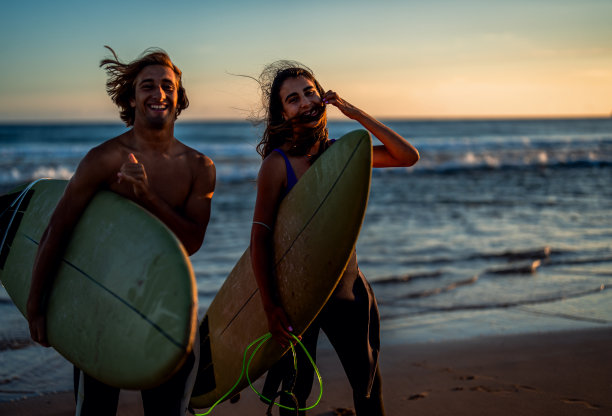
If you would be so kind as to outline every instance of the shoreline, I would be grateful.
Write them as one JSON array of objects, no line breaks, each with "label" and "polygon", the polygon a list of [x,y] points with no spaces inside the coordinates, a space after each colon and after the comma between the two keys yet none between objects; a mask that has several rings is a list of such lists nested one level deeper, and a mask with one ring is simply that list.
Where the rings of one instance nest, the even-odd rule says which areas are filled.
[{"label": "shoreline", "polygon": [[[380,361],[386,410],[388,416],[408,414],[433,415],[540,415],[544,414],[565,415],[589,415],[598,410],[604,413],[612,412],[612,327],[553,332],[480,337],[455,341],[383,344]],[[334,350],[322,343],[318,356],[318,363],[323,379],[324,393],[320,404],[307,414],[315,416],[332,416],[337,408],[353,408],[350,387]],[[7,416],[19,416],[37,413],[53,416],[67,416],[75,413],[73,392],[64,392],[9,402],[0,402],[0,414]],[[222,403],[210,414],[219,416],[265,414],[267,408],[250,389],[245,389],[238,404]],[[138,391],[122,391],[118,416],[143,414]]]}]

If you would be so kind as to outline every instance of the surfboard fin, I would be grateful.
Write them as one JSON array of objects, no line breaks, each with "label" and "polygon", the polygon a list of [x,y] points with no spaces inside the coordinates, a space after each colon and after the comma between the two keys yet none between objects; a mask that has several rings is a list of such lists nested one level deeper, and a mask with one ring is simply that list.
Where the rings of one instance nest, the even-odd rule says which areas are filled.
[{"label": "surfboard fin", "polygon": [[216,383],[210,343],[210,334],[208,322],[208,317],[205,317],[199,328],[200,334],[200,358],[198,370],[198,376],[193,388],[192,397],[200,396],[212,391],[216,388]]}]

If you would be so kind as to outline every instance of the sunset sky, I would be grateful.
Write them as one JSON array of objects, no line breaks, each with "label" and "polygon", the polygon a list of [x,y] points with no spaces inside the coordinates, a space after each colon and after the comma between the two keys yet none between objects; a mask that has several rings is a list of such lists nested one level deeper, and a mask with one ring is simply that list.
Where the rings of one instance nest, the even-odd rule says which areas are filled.
[{"label": "sunset sky", "polygon": [[90,2],[74,1],[26,1],[5,3],[0,34],[2,57],[0,64],[0,122],[21,121],[118,120],[117,111],[105,92],[105,72],[97,66],[102,58],[109,56],[103,45],[111,45],[122,60],[131,61],[149,46],[163,47],[184,73],[184,82],[191,104],[180,119],[243,119],[260,104],[256,82],[232,74],[258,75],[266,64],[278,59],[297,59],[312,68],[325,89],[333,89],[350,102],[381,118],[515,117],[526,116],[609,116],[612,112],[612,0],[512,0],[353,1],[314,0],[296,3],[289,1],[120,1]]}]

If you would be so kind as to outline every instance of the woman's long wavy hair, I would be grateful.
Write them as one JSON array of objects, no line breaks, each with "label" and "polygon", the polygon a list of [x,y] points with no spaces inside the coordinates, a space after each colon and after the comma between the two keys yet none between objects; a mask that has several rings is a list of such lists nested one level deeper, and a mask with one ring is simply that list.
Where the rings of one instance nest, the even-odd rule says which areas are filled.
[{"label": "woman's long wavy hair", "polygon": [[114,59],[105,59],[101,61],[100,66],[104,68],[109,77],[106,84],[106,91],[120,110],[120,116],[127,126],[133,126],[135,119],[135,110],[131,105],[130,101],[135,97],[135,82],[138,75],[145,67],[152,65],[160,65],[168,67],[174,71],[178,81],[178,99],[175,118],[189,105],[189,101],[182,83],[182,73],[178,67],[173,63],[167,53],[161,49],[157,48],[150,48],[144,51],[142,55],[137,59],[127,64],[121,62],[112,48],[105,46],[113,55]]},{"label": "woman's long wavy hair", "polygon": [[[264,119],[258,121],[265,122],[265,129],[261,140],[257,146],[257,152],[264,158],[287,141],[292,141],[293,145],[289,153],[296,155],[305,155],[316,141],[326,141],[328,136],[325,106],[322,102],[315,119],[311,118],[307,119],[299,116],[295,119],[285,120],[283,116],[283,106],[279,91],[286,79],[302,77],[312,81],[321,97],[325,92],[309,68],[296,61],[280,60],[266,66],[258,80],[262,93],[262,103],[265,110]],[[317,123],[315,127],[309,128],[300,128],[299,132],[294,128],[301,123],[314,121],[316,119]]]}]

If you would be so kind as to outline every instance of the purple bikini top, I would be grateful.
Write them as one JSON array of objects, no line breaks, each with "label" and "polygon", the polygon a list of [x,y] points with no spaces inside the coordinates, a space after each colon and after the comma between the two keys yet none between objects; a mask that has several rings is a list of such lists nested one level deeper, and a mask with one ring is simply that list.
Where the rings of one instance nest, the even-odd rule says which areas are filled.
[{"label": "purple bikini top", "polygon": [[[283,150],[277,147],[274,151],[275,151],[282,155],[285,161],[287,176],[287,185],[285,189],[283,194],[283,198],[288,194],[290,190],[294,187],[298,180],[296,175],[287,156]],[[334,139],[330,140],[330,145],[334,143],[337,140]]]},{"label": "purple bikini top", "polygon": [[285,161],[287,176],[287,185],[283,193],[283,197],[287,195],[289,192],[297,182],[297,178],[288,158],[284,151],[280,148],[276,148],[275,151],[282,155]]}]

